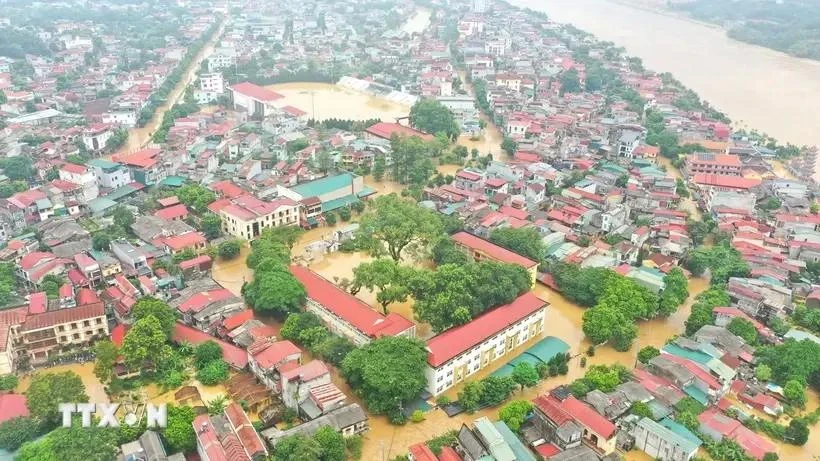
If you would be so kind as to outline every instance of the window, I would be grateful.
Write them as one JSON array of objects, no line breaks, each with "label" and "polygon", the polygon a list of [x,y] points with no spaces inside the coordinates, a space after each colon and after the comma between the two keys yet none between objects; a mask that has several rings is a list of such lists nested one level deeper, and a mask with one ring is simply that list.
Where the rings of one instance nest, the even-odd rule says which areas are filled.
[{"label": "window", "polygon": [[102,318],[97,318],[96,320],[96,324],[102,324]]},{"label": "window", "polygon": [[80,339],[80,335],[79,333],[75,333],[74,335],[73,333],[73,339],[78,340],[76,339]]},{"label": "window", "polygon": [[64,325],[60,325],[58,328],[58,331],[61,332],[65,331],[65,329]]},{"label": "window", "polygon": [[85,327],[89,327],[90,326],[90,322],[89,320],[85,320],[83,323],[84,328]]},{"label": "window", "polygon": [[71,323],[71,329],[76,329],[78,328],[77,323]]}]

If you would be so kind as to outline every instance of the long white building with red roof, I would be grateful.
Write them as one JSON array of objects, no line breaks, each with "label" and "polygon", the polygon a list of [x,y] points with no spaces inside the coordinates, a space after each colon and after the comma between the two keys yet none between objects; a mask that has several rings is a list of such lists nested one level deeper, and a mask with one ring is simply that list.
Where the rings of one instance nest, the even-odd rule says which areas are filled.
[{"label": "long white building with red roof", "polygon": [[231,98],[235,109],[245,109],[251,118],[261,119],[276,112],[277,108],[284,106],[284,96],[280,94],[249,82],[242,82],[228,87],[228,93]]},{"label": "long white building with red roof", "polygon": [[318,274],[303,266],[297,265],[291,265],[289,271],[304,285],[307,295],[306,310],[315,314],[322,320],[331,332],[347,338],[357,345],[367,344],[374,339],[385,336],[400,336],[415,337],[416,325],[411,321],[398,314],[394,313],[383,315],[361,300],[341,289]]},{"label": "long white building with red roof", "polygon": [[504,357],[527,341],[541,334],[545,324],[547,303],[531,292],[527,292],[516,298],[512,303],[489,310],[466,324],[452,328],[432,338],[427,342],[428,364],[425,374],[428,383],[427,390],[434,395],[438,395],[494,362]]}]

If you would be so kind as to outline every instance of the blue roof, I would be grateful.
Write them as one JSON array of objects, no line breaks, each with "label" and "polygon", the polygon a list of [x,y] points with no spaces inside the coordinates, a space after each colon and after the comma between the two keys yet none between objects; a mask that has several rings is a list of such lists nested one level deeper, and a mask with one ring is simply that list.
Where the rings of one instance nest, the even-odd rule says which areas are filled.
[{"label": "blue roof", "polygon": [[290,189],[305,198],[309,197],[318,196],[346,187],[351,186],[353,181],[353,175],[350,173],[344,173],[336,175],[324,177],[316,180],[303,183],[290,187]]},{"label": "blue roof", "polygon": [[644,417],[638,423],[638,425],[644,428],[649,432],[657,435],[662,439],[682,448],[686,453],[695,453],[702,443],[700,440],[694,441],[672,429],[656,422],[648,418]]},{"label": "blue roof", "polygon": [[681,424],[669,418],[665,418],[658,422],[660,424],[673,432],[699,446],[704,442],[687,428]]},{"label": "blue roof", "polygon": [[541,362],[546,363],[556,355],[566,353],[569,349],[569,345],[560,339],[552,336],[548,336],[535,344],[511,360],[495,371],[492,375],[501,377],[511,375],[515,365],[522,362],[526,362],[530,363],[534,366]]},{"label": "blue roof", "polygon": [[693,385],[688,385],[690,386],[685,386],[682,390],[688,395],[700,403],[704,405],[708,405],[709,403],[708,397],[706,393]]},{"label": "blue roof", "polygon": [[168,176],[161,181],[160,184],[171,187],[180,187],[186,182],[186,178],[179,176]]},{"label": "blue roof", "polygon": [[701,352],[683,348],[675,344],[671,343],[663,347],[663,351],[676,356],[691,360],[697,363],[706,364],[714,358],[708,354]]},{"label": "blue roof", "polygon": [[356,202],[359,202],[359,198],[351,194],[343,197],[325,202],[322,203],[322,211],[324,212],[333,211],[344,207]]},{"label": "blue roof", "polygon": [[535,461],[535,458],[532,454],[506,424],[502,421],[498,421],[494,423],[496,428],[507,444],[512,450],[515,456],[515,461]]}]

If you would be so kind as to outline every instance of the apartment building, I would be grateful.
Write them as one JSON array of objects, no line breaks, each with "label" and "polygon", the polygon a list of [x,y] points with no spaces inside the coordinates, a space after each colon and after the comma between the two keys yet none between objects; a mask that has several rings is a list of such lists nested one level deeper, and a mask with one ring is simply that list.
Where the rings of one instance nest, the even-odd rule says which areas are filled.
[{"label": "apartment building", "polygon": [[463,231],[456,233],[451,237],[457,246],[467,251],[475,261],[488,260],[519,265],[525,268],[529,273],[531,277],[531,281],[534,285],[536,279],[538,262],[501,247],[489,241],[469,233]]},{"label": "apartment building", "polygon": [[264,229],[289,225],[298,225],[300,220],[300,205],[295,201],[289,198],[282,198],[269,202],[263,201],[250,195],[243,195],[233,198],[223,198],[209,205],[209,209],[220,217],[222,224],[222,230],[226,233],[242,239],[250,240],[259,236]]},{"label": "apartment building", "polygon": [[701,153],[694,153],[686,156],[684,170],[689,177],[699,174],[725,175],[734,176],[742,176],[742,163],[739,156],[731,154]]},{"label": "apartment building", "polygon": [[428,383],[427,390],[433,395],[438,395],[480,370],[489,366],[493,362],[502,358],[523,344],[528,340],[541,334],[545,324],[547,303],[528,291],[520,296],[511,303],[488,311],[466,324],[452,328],[428,340],[428,364],[425,374]]}]

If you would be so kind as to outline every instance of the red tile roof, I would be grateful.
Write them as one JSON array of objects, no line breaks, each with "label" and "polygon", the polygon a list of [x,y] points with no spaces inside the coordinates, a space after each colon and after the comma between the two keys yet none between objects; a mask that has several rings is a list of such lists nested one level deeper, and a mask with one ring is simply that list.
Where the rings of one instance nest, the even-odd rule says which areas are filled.
[{"label": "red tile roof", "polygon": [[238,93],[263,102],[270,102],[284,98],[284,96],[280,94],[249,82],[243,82],[234,85],[229,88]]},{"label": "red tile roof", "polygon": [[465,351],[477,345],[513,324],[540,310],[544,309],[547,303],[536,296],[531,292],[526,292],[509,304],[492,309],[482,314],[466,324],[452,328],[428,340],[427,347],[429,351],[428,362],[432,367],[439,367]]},{"label": "red tile roof", "polygon": [[462,459],[452,447],[446,446],[443,447],[439,456],[439,461],[462,461]]},{"label": "red tile roof", "polygon": [[245,194],[245,191],[237,185],[232,182],[228,180],[224,180],[219,182],[211,184],[209,188],[223,197],[228,198],[233,198]]},{"label": "red tile roof", "polygon": [[240,405],[234,401],[225,408],[224,413],[236,434],[246,453],[253,459],[260,455],[266,455],[267,451],[263,442],[254,428],[247,415]]},{"label": "red tile roof", "polygon": [[80,321],[97,317],[101,317],[105,315],[105,310],[102,303],[96,303],[76,307],[57,310],[34,315],[29,315],[26,319],[21,329],[23,331],[28,331],[41,329],[67,323]]},{"label": "red tile roof", "polygon": [[556,446],[550,443],[546,443],[536,447],[535,450],[541,457],[547,459],[561,452],[561,450]]},{"label": "red tile roof", "polygon": [[164,207],[168,207],[179,204],[179,200],[177,196],[170,196],[172,197],[161,198],[163,199],[158,199],[157,201],[160,205]]},{"label": "red tile roof", "polygon": [[559,427],[569,421],[573,421],[573,418],[565,411],[561,407],[557,399],[547,394],[536,397],[533,401],[534,405],[551,421],[557,426]]},{"label": "red tile roof", "polygon": [[338,317],[344,320],[366,336],[373,338],[396,335],[413,327],[414,323],[399,315],[394,313],[384,316],[359,299],[343,290],[306,267],[297,265],[290,265],[290,271],[304,286],[308,297]]},{"label": "red tile roof", "polygon": [[198,312],[213,303],[229,299],[235,296],[228,289],[221,288],[219,289],[205,291],[194,294],[183,302],[179,304],[178,310],[183,313],[190,312]]},{"label": "red tile roof", "polygon": [[481,179],[481,175],[480,175],[476,173],[465,170],[459,170],[456,175],[457,177],[465,179],[472,181],[476,181],[480,179]]},{"label": "red tile roof", "polygon": [[0,396],[0,423],[18,417],[26,417],[30,414],[28,409],[26,396],[21,394],[5,394]]},{"label": "red tile roof", "polygon": [[688,370],[700,380],[710,387],[712,389],[721,389],[721,384],[706,370],[693,361],[671,354],[664,354],[664,357],[684,367]]},{"label": "red tile roof", "polygon": [[161,150],[156,148],[147,148],[128,154],[114,155],[111,160],[127,165],[143,168],[149,168],[156,164],[159,160],[158,158]]},{"label": "red tile roof", "polygon": [[125,337],[126,329],[124,324],[117,324],[111,331],[110,337],[113,344],[117,346],[121,346]]},{"label": "red tile roof", "polygon": [[77,304],[81,306],[100,302],[100,300],[96,293],[92,290],[87,288],[82,288],[78,291],[77,298]]},{"label": "red tile roof", "polygon": [[491,259],[507,263],[517,264],[528,269],[537,265],[537,262],[495,244],[489,241],[463,231],[457,233],[452,236],[453,240],[463,245],[472,250],[477,250],[488,255]]},{"label": "red tile roof", "polygon": [[419,443],[409,447],[409,452],[412,457],[413,461],[439,461],[435,455],[427,445],[423,443]]},{"label": "red tile roof", "polygon": [[20,266],[22,269],[27,271],[33,268],[42,262],[46,260],[55,259],[56,257],[53,253],[47,252],[33,252],[27,254],[21,258],[20,262]]},{"label": "red tile roof", "polygon": [[222,322],[222,326],[229,331],[240,326],[248,320],[254,319],[254,312],[248,308],[243,310],[235,313],[226,318]]},{"label": "red tile roof", "polygon": [[171,206],[159,210],[154,213],[154,216],[158,217],[165,220],[172,220],[186,217],[189,213],[187,207],[183,204],[179,204]]},{"label": "red tile roof", "polygon": [[507,184],[507,181],[501,178],[490,178],[485,181],[485,185],[491,187],[495,188],[499,188]]},{"label": "red tile roof", "polygon": [[28,314],[41,314],[46,312],[48,303],[47,296],[45,292],[38,292],[30,294],[29,303]]},{"label": "red tile roof", "polygon": [[609,439],[615,435],[616,429],[615,425],[586,404],[572,396],[560,402],[561,408],[572,416],[578,422],[592,432],[605,439]]},{"label": "red tile roof", "polygon": [[417,136],[428,141],[434,139],[434,136],[398,123],[379,122],[366,129],[366,132],[372,135],[389,140],[393,134],[400,136],[409,136],[407,137]]},{"label": "red tile roof", "polygon": [[735,176],[711,174],[701,174],[703,173],[694,175],[693,182],[703,185],[721,187],[740,189],[749,189],[760,184],[762,180],[756,179],[752,179]]},{"label": "red tile roof", "polygon": [[82,165],[78,165],[73,163],[65,163],[60,169],[69,173],[78,174],[83,174],[88,171],[86,167]]},{"label": "red tile roof", "polygon": [[507,216],[513,217],[520,220],[527,220],[530,215],[528,211],[521,209],[514,208],[509,206],[502,206],[498,211]]},{"label": "red tile roof", "polygon": [[211,257],[207,255],[201,255],[181,262],[180,261],[179,266],[181,270],[185,270],[208,263],[212,261]]},{"label": "red tile roof", "polygon": [[172,334],[172,340],[178,343],[187,342],[193,345],[197,345],[210,340],[216,342],[221,348],[223,352],[223,359],[236,368],[242,369],[247,366],[248,360],[246,351],[236,346],[227,343],[203,332],[178,322],[177,323]]},{"label": "red tile roof", "polygon": [[252,354],[254,359],[262,369],[270,369],[275,367],[285,361],[289,361],[289,357],[296,355],[301,355],[301,350],[296,345],[289,341],[280,341],[270,344],[267,348]]},{"label": "red tile roof", "polygon": [[305,364],[298,367],[281,372],[281,378],[285,381],[291,381],[298,380],[303,383],[311,381],[325,375],[329,374],[329,370],[326,364],[319,360],[313,360]]},{"label": "red tile roof", "polygon": [[188,232],[188,233],[172,236],[164,239],[165,244],[174,251],[181,250],[198,245],[207,243],[207,241],[203,235],[196,232]]},{"label": "red tile roof", "polygon": [[220,441],[216,431],[207,413],[195,417],[192,424],[198,440],[198,446],[202,447],[210,461],[228,461],[227,455]]}]

